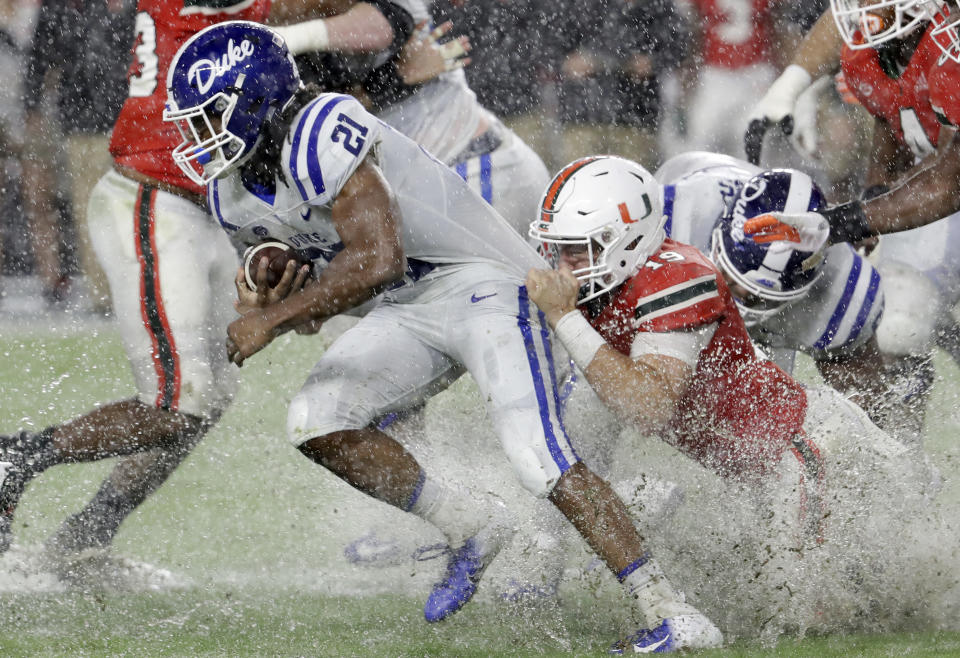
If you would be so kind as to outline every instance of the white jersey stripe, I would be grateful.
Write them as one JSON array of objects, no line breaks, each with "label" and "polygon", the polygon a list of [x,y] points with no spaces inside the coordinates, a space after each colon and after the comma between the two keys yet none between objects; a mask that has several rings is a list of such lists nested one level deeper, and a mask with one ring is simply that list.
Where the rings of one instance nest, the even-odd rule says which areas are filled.
[{"label": "white jersey stripe", "polygon": [[645,322],[691,307],[701,302],[717,297],[718,295],[715,289],[713,292],[701,294],[677,304],[672,305],[645,315],[639,319]]},{"label": "white jersey stripe", "polygon": [[684,289],[696,286],[709,281],[715,281],[716,277],[711,274],[686,281],[679,284],[662,289],[656,293],[642,298],[638,300],[638,306],[644,306],[664,297],[671,295]]}]

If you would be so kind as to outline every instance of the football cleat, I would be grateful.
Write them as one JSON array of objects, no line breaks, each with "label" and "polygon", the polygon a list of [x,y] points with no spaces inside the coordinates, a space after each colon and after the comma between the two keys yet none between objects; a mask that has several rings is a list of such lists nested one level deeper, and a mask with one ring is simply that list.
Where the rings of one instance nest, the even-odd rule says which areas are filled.
[{"label": "football cleat", "polygon": [[48,433],[34,433],[22,431],[14,435],[0,435],[0,554],[9,548],[12,541],[12,523],[15,510],[26,485],[38,471],[38,462],[37,455],[41,448],[48,440]]},{"label": "football cleat", "polygon": [[443,579],[435,585],[425,604],[424,613],[427,622],[438,622],[455,613],[467,603],[473,596],[483,573],[499,551],[499,547],[485,552],[481,551],[474,538],[470,537],[461,548],[453,552],[449,559],[446,573]]},{"label": "football cleat", "polygon": [[625,652],[640,653],[667,653],[689,649],[697,649],[716,648],[722,646],[723,638],[719,629],[702,614],[697,613],[672,617],[662,620],[659,625],[651,629],[642,629],[613,645],[608,653],[622,656]]}]

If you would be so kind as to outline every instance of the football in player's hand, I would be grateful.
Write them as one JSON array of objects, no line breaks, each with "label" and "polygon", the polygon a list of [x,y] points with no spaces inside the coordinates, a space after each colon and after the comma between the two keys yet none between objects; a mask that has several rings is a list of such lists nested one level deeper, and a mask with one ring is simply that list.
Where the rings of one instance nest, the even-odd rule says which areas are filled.
[{"label": "football in player's hand", "polygon": [[292,260],[300,264],[309,264],[309,262],[290,246],[278,241],[269,241],[249,247],[244,254],[243,268],[247,285],[252,291],[257,291],[258,270],[261,263],[265,258],[267,262],[266,273],[268,287],[273,288],[280,282],[288,263]]}]

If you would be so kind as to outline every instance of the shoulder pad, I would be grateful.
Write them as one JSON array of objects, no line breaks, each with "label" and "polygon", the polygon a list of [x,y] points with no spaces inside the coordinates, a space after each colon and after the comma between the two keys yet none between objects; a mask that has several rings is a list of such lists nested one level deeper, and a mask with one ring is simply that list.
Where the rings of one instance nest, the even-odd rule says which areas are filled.
[{"label": "shoulder pad", "polygon": [[292,122],[283,153],[285,171],[303,199],[313,205],[325,205],[331,203],[379,137],[380,122],[365,110],[353,96],[334,94],[322,94],[304,108]]},{"label": "shoulder pad", "polygon": [[643,331],[665,331],[689,329],[713,323],[722,318],[725,312],[725,306],[718,282],[719,273],[701,252],[690,246],[667,240],[658,252],[649,259],[630,283],[630,292],[633,296],[634,308],[634,320]]}]

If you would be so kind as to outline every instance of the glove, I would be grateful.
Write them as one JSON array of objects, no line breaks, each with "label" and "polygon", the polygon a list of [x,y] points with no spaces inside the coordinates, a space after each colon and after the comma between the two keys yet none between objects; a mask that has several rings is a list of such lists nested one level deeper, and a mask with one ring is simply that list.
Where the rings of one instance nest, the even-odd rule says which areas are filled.
[{"label": "glove", "polygon": [[793,130],[790,140],[794,148],[803,155],[814,160],[819,160],[817,151],[818,141],[818,111],[820,103],[821,94],[829,88],[834,80],[829,76],[823,76],[816,81],[800,94],[795,104],[793,116],[794,117]]},{"label": "glove", "polygon": [[764,96],[751,112],[748,127],[744,137],[744,145],[748,161],[755,165],[759,165],[764,135],[771,125],[779,125],[786,135],[793,133],[793,113],[797,98],[813,82],[810,74],[798,65],[790,65],[770,87]]}]

